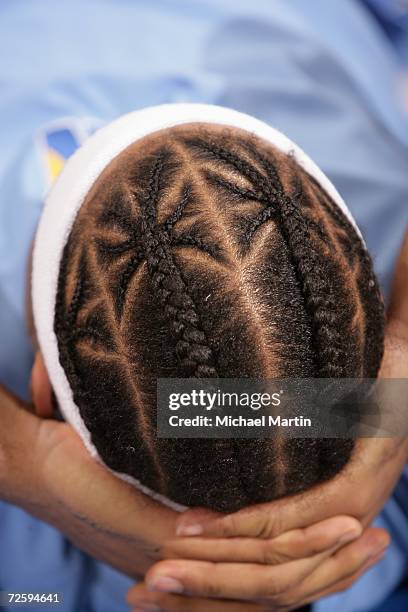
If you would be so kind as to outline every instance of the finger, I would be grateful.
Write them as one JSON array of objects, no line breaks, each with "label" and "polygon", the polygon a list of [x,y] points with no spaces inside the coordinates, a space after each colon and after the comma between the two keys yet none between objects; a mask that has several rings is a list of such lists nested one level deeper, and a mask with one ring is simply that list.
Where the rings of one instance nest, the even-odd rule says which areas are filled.
[{"label": "finger", "polygon": [[323,559],[333,553],[333,548],[325,552],[310,558],[293,561],[277,566],[273,566],[248,563],[244,564],[232,563],[214,563],[199,561],[190,561],[180,560],[162,561],[150,568],[146,575],[145,580],[149,590],[182,594],[208,598],[257,599],[261,597],[274,597],[296,586],[316,569]]},{"label": "finger", "polygon": [[32,399],[35,409],[37,415],[44,418],[51,417],[53,413],[51,386],[49,378],[41,353],[37,350],[31,374],[31,389]]},{"label": "finger", "polygon": [[370,559],[367,563],[363,565],[361,569],[350,576],[336,583],[329,588],[310,595],[301,601],[288,601],[287,605],[281,605],[280,610],[286,612],[299,609],[314,603],[322,599],[347,590],[363,575],[384,557],[385,552],[382,552],[381,554]]},{"label": "finger", "polygon": [[356,541],[341,549],[318,566],[315,571],[293,589],[282,595],[280,603],[289,607],[300,605],[300,602],[313,601],[322,596],[334,592],[344,586],[352,583],[353,577],[360,575],[381,557],[390,543],[390,537],[385,530],[377,528],[370,528]]},{"label": "finger", "polygon": [[262,504],[245,508],[233,514],[219,516],[213,519],[199,521],[178,528],[178,536],[199,536],[219,538],[244,537],[253,538],[274,538],[288,531],[305,528],[316,523],[316,506],[310,503],[310,494],[308,502],[308,494],[300,494],[290,500],[279,500],[275,502]]},{"label": "finger", "polygon": [[383,559],[387,551],[385,550],[370,558],[358,571],[335,583],[328,588],[320,592],[308,596],[308,598],[299,604],[303,606],[318,600],[346,590],[350,588],[361,576]]},{"label": "finger", "polygon": [[388,317],[390,322],[397,321],[408,328],[408,285],[407,281],[408,275],[408,232],[407,230],[397,263],[393,283],[389,308]]},{"label": "finger", "polygon": [[145,611],[153,612],[156,610],[166,612],[218,612],[266,612],[267,608],[264,605],[247,602],[239,602],[216,599],[194,598],[162,593],[156,593],[148,591],[143,584],[134,586],[127,594],[127,601],[132,610],[137,611]]},{"label": "finger", "polygon": [[272,539],[234,538],[215,539],[211,538],[180,538],[172,541],[162,551],[165,558],[195,559],[203,561],[252,563],[269,564],[273,565],[285,563],[289,561],[313,556],[336,546],[344,545],[360,536],[363,528],[356,519],[346,516],[338,516],[321,522],[303,529],[292,530]]}]

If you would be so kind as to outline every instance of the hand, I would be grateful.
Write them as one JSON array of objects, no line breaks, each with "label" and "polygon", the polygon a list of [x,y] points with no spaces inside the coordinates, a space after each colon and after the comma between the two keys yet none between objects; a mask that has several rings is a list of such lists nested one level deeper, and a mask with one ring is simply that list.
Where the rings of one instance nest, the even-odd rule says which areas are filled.
[{"label": "hand", "polygon": [[[151,564],[161,558],[206,558],[204,549],[202,556],[197,549],[198,539],[176,538],[175,531],[177,514],[118,479],[91,457],[74,431],[67,425],[44,418],[39,418],[30,413],[30,406],[19,401],[4,389],[0,388],[0,498],[18,505],[43,520],[55,526],[82,550],[132,576],[143,574]],[[300,556],[332,546],[348,531],[357,536],[362,530],[356,521],[347,517],[333,520],[320,530],[294,534],[277,544],[276,555],[289,554]],[[52,413],[51,390],[41,358],[37,358],[33,372],[33,395],[38,413],[45,417]]]},{"label": "hand", "polygon": [[[128,592],[128,602],[134,611],[156,609],[168,611],[178,610],[241,612],[248,610],[292,610],[315,599],[316,591],[320,597],[350,586],[353,581],[382,557],[389,543],[389,536],[383,529],[369,528],[361,536],[362,528],[357,520],[346,516],[338,516],[304,528],[294,527],[312,520],[313,508],[309,508],[307,517],[291,515],[288,524],[284,521],[274,523],[272,516],[268,522],[268,531],[261,534],[253,532],[250,537],[217,538],[196,536],[189,539],[196,544],[195,549],[190,549],[190,561],[186,561],[185,549],[187,537],[178,539],[178,544],[183,561],[174,559],[177,543],[172,542],[172,561],[161,561],[146,573],[145,584],[136,585]],[[196,527],[199,511],[193,510],[184,514],[179,521],[179,528]],[[204,525],[219,524],[223,517],[210,521],[206,512],[206,520],[200,523]]]},{"label": "hand", "polygon": [[72,428],[66,424],[47,419],[40,419],[28,411],[29,407],[0,387],[0,498],[17,505],[63,532],[73,543],[86,552],[128,574],[135,577],[144,573],[153,562],[161,558],[160,550],[168,538],[173,537],[177,513],[163,506],[117,478],[91,457]]},{"label": "hand", "polygon": [[[188,569],[185,561],[162,562],[167,565],[165,576],[175,576],[182,579],[183,593],[177,595],[177,585],[167,579],[163,582],[163,575],[155,567],[146,577],[147,584],[136,585],[128,593],[128,602],[133,611],[155,609],[170,611],[236,612],[270,610],[291,610],[311,600],[310,594],[324,582],[328,587],[321,593],[326,596],[335,590],[348,587],[355,578],[378,561],[385,551],[389,538],[383,530],[370,529],[357,541],[361,528],[351,517],[336,517],[304,530],[293,530],[275,538],[259,542],[242,539],[234,539],[229,550],[222,540],[218,540],[216,557],[220,562],[194,562],[195,567]],[[221,562],[228,553],[232,559],[240,554],[242,559],[253,560],[248,563]],[[209,539],[205,547],[204,558],[211,553],[211,547],[217,540]],[[345,546],[345,542],[354,541],[353,545]],[[230,552],[235,544],[236,548],[234,555]],[[232,601],[237,598],[244,601]]]},{"label": "hand", "polygon": [[[253,600],[262,604],[254,603],[253,610],[276,609],[291,609],[349,587],[369,567],[383,555],[389,541],[388,535],[382,530],[368,528],[358,539],[338,550],[326,541],[326,550],[302,551],[281,555],[277,554],[276,547],[279,537],[295,537],[287,531],[298,529],[299,542],[310,534],[308,525],[342,514],[353,516],[365,526],[378,514],[394,487],[407,461],[408,443],[406,439],[378,439],[359,440],[354,458],[335,479],[310,491],[284,500],[245,509],[235,514],[213,518],[201,517],[191,511],[179,518],[178,534],[196,540],[196,556],[190,561],[162,561],[151,568],[146,577],[147,589],[142,585],[133,588],[129,593],[128,600],[133,606],[143,601],[157,605],[164,610],[216,610],[249,610],[248,603],[227,603],[209,598],[225,598]],[[384,357],[380,374],[383,378],[408,378],[408,231],[397,265],[389,311]],[[183,593],[194,597],[191,601],[179,595],[163,593],[163,577],[179,581]],[[277,567],[269,567],[271,563],[282,563]],[[172,584],[167,582],[167,592]]]},{"label": "hand", "polygon": [[[30,407],[17,399],[0,387],[0,498],[18,505],[62,531],[78,548],[134,577],[145,572],[151,564],[161,558],[202,559],[210,558],[216,550],[220,560],[225,556],[230,557],[230,551],[206,541],[203,550],[198,549],[199,540],[194,538],[180,538],[175,535],[177,513],[169,510],[115,477],[88,454],[78,436],[68,425],[44,418],[40,419],[29,412]],[[314,528],[288,534],[272,543],[263,553],[271,560],[282,560],[283,556],[297,558],[312,556],[321,551],[339,546],[341,537],[357,537],[361,531],[358,521],[347,517],[339,517]],[[42,360],[36,359],[33,375],[33,394],[38,413],[45,417],[51,414],[51,392]],[[294,568],[296,576],[303,575],[308,568],[299,563],[299,568]],[[257,555],[259,550],[248,548],[248,555]],[[316,561],[311,559],[311,568]]]}]

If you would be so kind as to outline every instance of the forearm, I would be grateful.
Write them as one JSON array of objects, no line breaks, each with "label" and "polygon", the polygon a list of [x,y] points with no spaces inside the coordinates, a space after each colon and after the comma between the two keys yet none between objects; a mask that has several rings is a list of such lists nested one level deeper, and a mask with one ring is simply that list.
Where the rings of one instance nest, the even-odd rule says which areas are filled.
[{"label": "forearm", "polygon": [[5,388],[0,385],[0,499],[22,506],[26,509],[41,504],[37,493],[39,485],[35,459],[37,450],[36,445],[38,438],[39,421],[36,417],[28,412],[18,400],[9,394]]},{"label": "forearm", "polygon": [[[161,551],[163,544],[174,532],[174,513],[149,499],[130,485],[124,483],[89,456],[85,450],[83,455],[77,454],[75,446],[64,448],[64,441],[53,450],[43,468],[45,486],[53,501],[53,506],[57,511],[57,515],[52,519],[53,524],[69,538],[78,547],[98,559],[131,576],[140,576],[156,561],[161,558]],[[58,480],[54,473],[63,473],[64,479]],[[70,463],[64,467],[67,457],[71,457]]]},{"label": "forearm", "polygon": [[77,546],[89,554],[132,576],[140,575],[159,559],[163,543],[174,534],[176,514],[152,500],[114,476],[89,455],[81,441],[69,425],[38,418],[25,409],[24,405],[8,393],[4,388],[0,388],[0,499],[19,506],[41,520],[54,526]]}]

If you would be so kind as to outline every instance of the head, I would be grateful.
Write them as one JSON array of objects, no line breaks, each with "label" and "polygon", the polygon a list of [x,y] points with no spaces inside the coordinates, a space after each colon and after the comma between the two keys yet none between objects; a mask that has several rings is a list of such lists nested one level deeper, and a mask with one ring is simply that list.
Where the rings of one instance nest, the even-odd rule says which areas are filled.
[{"label": "head", "polygon": [[156,382],[158,378],[190,378],[375,377],[381,361],[383,341],[383,308],[370,258],[353,224],[317,181],[298,164],[295,158],[245,130],[213,124],[192,123],[159,130],[133,143],[110,162],[88,192],[73,222],[60,262],[54,321],[60,362],[69,383],[75,403],[100,457],[112,470],[132,477],[149,489],[185,506],[207,506],[222,512],[300,492],[335,476],[347,463],[353,451],[353,440],[255,439],[245,440],[159,439],[156,434]]}]

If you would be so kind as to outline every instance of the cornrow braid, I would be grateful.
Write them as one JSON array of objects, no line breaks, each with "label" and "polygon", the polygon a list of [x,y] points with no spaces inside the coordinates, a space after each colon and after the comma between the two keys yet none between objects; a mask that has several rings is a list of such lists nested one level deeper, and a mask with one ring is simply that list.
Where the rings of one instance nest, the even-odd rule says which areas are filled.
[{"label": "cornrow braid", "polygon": [[208,181],[213,184],[222,188],[228,191],[232,194],[244,200],[252,200],[264,203],[268,203],[268,200],[265,199],[262,193],[258,193],[251,189],[240,187],[240,186],[228,181],[214,173],[206,171],[204,174]]},{"label": "cornrow braid", "polygon": [[[168,233],[162,230],[157,223],[157,204],[162,189],[161,177],[166,156],[165,152],[160,152],[153,163],[149,178],[147,196],[141,203],[142,223],[144,230],[143,240],[145,245],[147,265],[152,284],[167,316],[176,339],[175,350],[180,362],[185,377],[216,378],[217,374],[211,349],[208,345],[205,335],[200,326],[199,318],[192,299],[172,256],[169,237]],[[180,204],[166,225],[171,228],[181,214],[189,196],[190,188],[187,188]]]},{"label": "cornrow braid", "polygon": [[136,254],[131,256],[121,273],[119,283],[118,282],[117,298],[116,302],[119,315],[122,313],[127,292],[130,281],[135,271],[143,259],[144,253],[140,249],[136,249]]},{"label": "cornrow braid", "polygon": [[320,189],[315,180],[311,178],[311,183],[317,195],[320,204],[344,233],[342,237],[346,249],[359,264],[360,270],[358,277],[358,282],[361,298],[364,304],[364,310],[371,315],[365,319],[365,353],[364,360],[365,366],[364,377],[376,377],[379,365],[382,361],[384,345],[384,329],[385,311],[380,289],[373,267],[370,255],[360,240],[353,240],[349,237],[354,234],[354,229],[349,221]]},{"label": "cornrow braid", "polygon": [[357,233],[327,193],[290,157],[253,136],[230,127],[193,125],[173,127],[140,140],[118,156],[100,176],[80,209],[64,251],[59,276],[55,320],[61,362],[73,391],[74,400],[101,458],[110,468],[134,477],[146,486],[181,504],[207,506],[225,512],[298,492],[334,476],[348,461],[354,448],[352,440],[249,440],[161,439],[156,436],[156,387],[158,378],[227,378],[320,377],[327,378],[376,376],[382,358],[384,318],[382,301],[369,256]]},{"label": "cornrow braid", "polygon": [[[310,223],[302,215],[297,204],[301,201],[298,194],[296,199],[285,193],[276,168],[272,162],[263,158],[258,152],[256,159],[268,173],[266,177],[243,159],[218,145],[201,140],[188,140],[187,145],[204,152],[221,162],[225,162],[240,172],[251,181],[252,193],[260,193],[258,199],[266,203],[266,208],[253,219],[244,237],[248,243],[258,228],[276,213],[282,228],[282,234],[288,246],[305,302],[305,306],[311,320],[317,361],[317,376],[324,378],[352,377],[354,373],[347,370],[348,357],[344,349],[338,323],[339,315],[332,284],[327,276],[327,271],[322,262],[322,256],[310,239],[309,227]],[[219,179],[218,184],[223,186],[223,182]],[[252,147],[249,152],[253,153]]]},{"label": "cornrow braid", "polygon": [[338,324],[338,316],[336,300],[332,286],[321,263],[321,257],[311,242],[307,226],[302,217],[298,214],[293,199],[280,193],[277,198],[278,202],[279,217],[282,225],[282,232],[289,247],[304,298],[306,309],[310,316],[312,323],[312,330],[318,367],[318,376],[332,378],[344,377],[348,375],[352,376],[352,372],[347,371],[347,358],[340,335]]},{"label": "cornrow braid", "polygon": [[185,183],[183,187],[182,197],[175,210],[166,220],[164,224],[164,229],[167,231],[171,230],[174,226],[182,217],[184,211],[186,207],[190,201],[192,196],[191,187],[190,183]]}]

